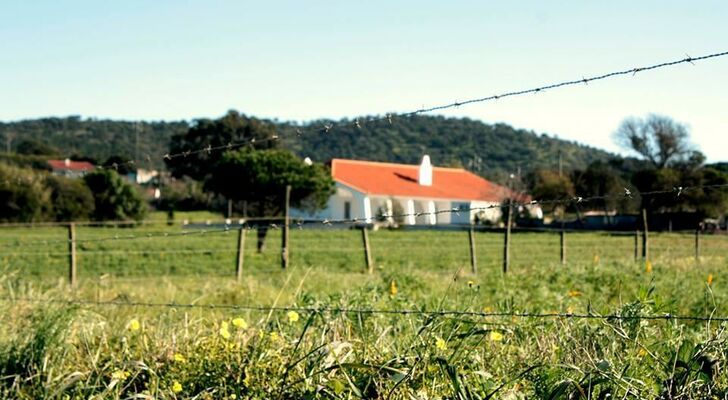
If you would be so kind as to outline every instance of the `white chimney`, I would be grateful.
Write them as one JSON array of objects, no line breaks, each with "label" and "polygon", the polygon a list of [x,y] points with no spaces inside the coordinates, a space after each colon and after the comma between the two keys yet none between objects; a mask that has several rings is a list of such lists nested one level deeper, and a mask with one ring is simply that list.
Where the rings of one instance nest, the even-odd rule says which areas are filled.
[{"label": "white chimney", "polygon": [[418,181],[420,185],[425,186],[432,186],[433,176],[433,171],[429,155],[424,155],[421,163],[419,167],[419,176]]}]

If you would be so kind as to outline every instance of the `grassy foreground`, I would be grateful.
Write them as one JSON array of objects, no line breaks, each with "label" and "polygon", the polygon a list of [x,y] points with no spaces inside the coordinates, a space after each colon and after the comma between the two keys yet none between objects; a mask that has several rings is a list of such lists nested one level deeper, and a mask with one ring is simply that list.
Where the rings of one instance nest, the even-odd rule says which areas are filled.
[{"label": "grassy foreground", "polygon": [[[253,235],[247,241],[244,280],[238,284],[234,280],[235,233],[187,237],[79,243],[79,286],[71,291],[65,281],[65,244],[36,245],[37,241],[64,238],[62,228],[1,230],[2,243],[14,245],[4,253],[0,310],[0,398],[116,399],[369,398],[416,399],[453,398],[725,398],[728,394],[728,322],[632,319],[581,319],[564,317],[458,316],[402,315],[328,311],[321,312],[70,304],[45,301],[71,300],[195,304],[284,306],[392,310],[455,310],[485,312],[564,313],[631,316],[680,315],[727,316],[728,237],[704,237],[701,261],[695,261],[692,236],[654,235],[651,263],[633,261],[632,237],[597,234],[570,234],[567,266],[559,264],[558,235],[515,234],[511,271],[501,273],[502,239],[498,234],[477,234],[478,273],[470,273],[467,235],[461,232],[371,232],[371,242],[377,268],[372,276],[365,273],[358,231],[292,231],[291,269],[282,272],[278,267],[279,233],[271,232],[266,253],[255,254]],[[176,229],[157,226],[131,229],[80,228],[79,238]]]}]

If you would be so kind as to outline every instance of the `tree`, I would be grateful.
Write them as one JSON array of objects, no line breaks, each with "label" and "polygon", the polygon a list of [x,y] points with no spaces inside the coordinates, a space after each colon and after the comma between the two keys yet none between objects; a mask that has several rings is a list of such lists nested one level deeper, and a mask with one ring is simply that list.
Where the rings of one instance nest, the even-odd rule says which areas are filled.
[{"label": "tree", "polygon": [[615,138],[618,144],[636,153],[650,163],[654,168],[661,169],[685,162],[696,156],[696,152],[692,150],[688,140],[689,136],[687,127],[683,124],[676,122],[669,117],[651,114],[644,119],[636,118],[628,118],[624,120],[615,133]]},{"label": "tree", "polygon": [[143,219],[147,211],[147,206],[138,191],[132,185],[128,183],[114,171],[110,170],[98,170],[88,174],[84,177],[84,181],[94,195],[95,210],[92,216],[96,220],[139,220]]},{"label": "tree", "polygon": [[[574,197],[574,186],[570,178],[565,175],[561,176],[556,172],[548,170],[537,170],[528,178],[531,182],[532,191],[532,196],[537,199],[569,199]],[[559,203],[551,204],[543,204],[545,211],[552,212],[556,215],[563,216],[565,210]]]},{"label": "tree", "polygon": [[113,168],[119,175],[125,176],[135,172],[136,170],[135,166],[132,164],[130,159],[122,156],[115,155],[108,158],[102,165],[106,168]]},{"label": "tree", "polygon": [[33,170],[0,164],[0,221],[25,222],[42,221],[51,208],[50,201],[50,192],[43,184],[43,178]]},{"label": "tree", "polygon": [[[334,183],[328,170],[321,164],[308,165],[287,150],[262,150],[242,149],[224,154],[206,183],[205,187],[230,199],[247,202],[251,215],[259,217],[272,217],[281,215],[284,210],[285,185],[291,185],[290,206],[296,208],[313,211],[324,207],[328,199],[334,190]],[[266,229],[258,229],[258,251],[263,251]]]},{"label": "tree", "polygon": [[95,208],[95,204],[93,195],[91,191],[82,180],[63,177],[61,176],[49,175],[46,179],[45,184],[50,191],[50,198],[52,206],[52,213],[56,221],[64,221],[87,220],[92,216]]},{"label": "tree", "polygon": [[582,205],[585,209],[602,210],[606,212],[616,209],[620,209],[623,211],[634,211],[634,200],[626,196],[622,196],[625,192],[625,188],[631,187],[610,164],[598,161],[592,163],[584,170],[578,170],[573,172],[573,178],[576,194],[582,197],[604,197],[601,199],[594,199]]},{"label": "tree", "polygon": [[55,148],[41,141],[33,139],[24,139],[17,144],[16,151],[17,154],[28,155],[43,155],[50,156],[58,154],[58,149]]},{"label": "tree", "polygon": [[[269,149],[277,146],[277,141],[269,139],[276,135],[276,127],[272,123],[248,117],[231,109],[225,116],[217,120],[201,119],[195,121],[193,125],[186,133],[172,136],[170,146],[170,154],[183,154],[188,151],[194,151],[187,155],[165,159],[168,168],[174,177],[188,176],[199,181],[204,181],[222,158],[223,151],[203,151],[208,147],[218,147],[230,144],[249,143],[246,147],[261,149]],[[231,150],[241,146],[231,147]],[[252,143],[253,139],[259,143]]]}]

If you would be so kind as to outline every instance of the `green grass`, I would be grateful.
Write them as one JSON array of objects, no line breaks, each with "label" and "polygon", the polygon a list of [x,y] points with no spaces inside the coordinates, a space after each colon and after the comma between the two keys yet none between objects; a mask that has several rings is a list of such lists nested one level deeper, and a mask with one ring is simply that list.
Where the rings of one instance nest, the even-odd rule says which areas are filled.
[{"label": "green grass", "polygon": [[[513,235],[512,262],[508,274],[502,274],[502,234],[476,233],[478,272],[471,274],[467,232],[385,231],[369,232],[376,272],[366,275],[360,231],[291,230],[290,269],[280,270],[280,230],[270,231],[264,254],[255,253],[255,231],[247,235],[243,281],[234,282],[237,232],[175,237],[78,243],[78,287],[72,291],[67,284],[67,243],[30,246],[30,241],[65,239],[66,231],[60,228],[17,229],[0,230],[0,244],[16,245],[4,251],[0,329],[0,398],[181,398],[554,398],[724,398],[728,389],[725,367],[728,356],[728,324],[684,321],[444,316],[300,312],[296,322],[284,311],[271,312],[221,309],[82,305],[76,307],[8,299],[119,301],[163,303],[402,309],[581,313],[633,315],[727,315],[728,237],[704,235],[700,261],[695,260],[693,235],[652,234],[650,273],[643,262],[634,260],[634,237],[596,233],[574,233],[567,236],[567,265],[560,265],[558,234],[518,233]],[[158,225],[133,228],[78,228],[78,239],[179,231],[179,226]],[[246,329],[231,325],[235,317],[246,320]],[[220,333],[225,322],[230,338]],[[133,331],[131,321],[138,321],[140,328]],[[395,281],[398,293],[390,292]]]}]

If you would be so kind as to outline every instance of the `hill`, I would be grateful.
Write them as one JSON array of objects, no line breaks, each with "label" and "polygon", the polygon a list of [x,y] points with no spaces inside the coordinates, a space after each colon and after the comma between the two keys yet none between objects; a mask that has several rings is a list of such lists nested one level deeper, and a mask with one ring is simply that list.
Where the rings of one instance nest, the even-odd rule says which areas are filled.
[{"label": "hill", "polygon": [[[557,168],[560,151],[565,169],[582,168],[594,161],[604,161],[620,158],[599,149],[522,129],[516,129],[506,124],[489,124],[465,118],[447,118],[439,116],[415,116],[371,125],[340,127],[328,134],[312,133],[297,137],[295,129],[321,126],[333,122],[337,125],[351,121],[313,121],[302,126],[284,122],[269,122],[277,124],[284,146],[302,157],[308,156],[317,161],[326,161],[332,158],[348,158],[410,163],[418,163],[424,153],[430,154],[435,165],[464,167],[495,179],[520,170],[524,172],[540,167]],[[25,140],[40,141],[55,148],[59,157],[83,156],[102,161],[113,155],[137,159],[155,169],[163,166],[162,157],[168,150],[171,135],[185,132],[190,124],[184,121],[164,122],[143,122],[88,119],[71,116],[60,118],[46,118],[0,123],[0,146],[13,151]]]}]

